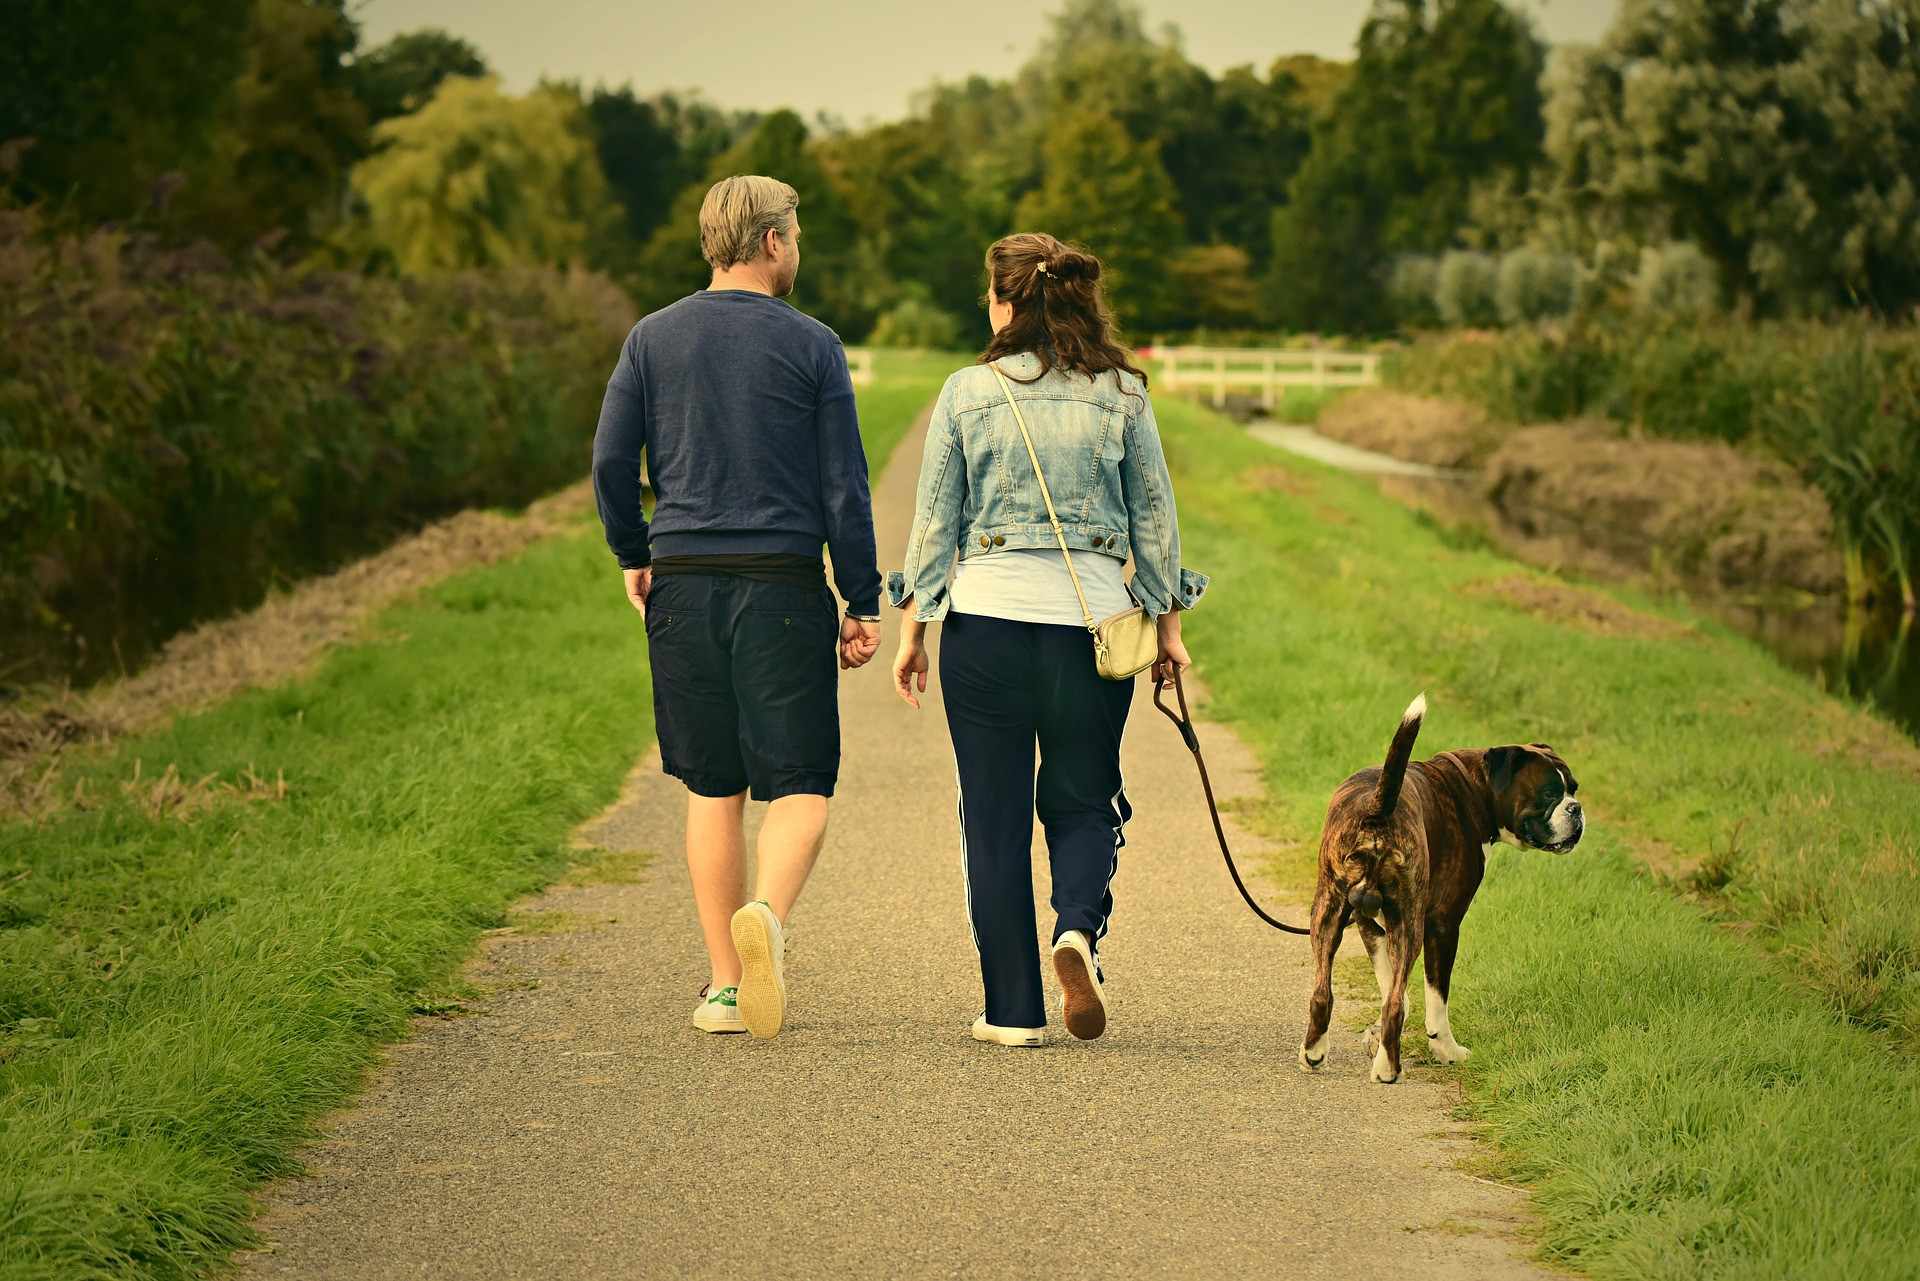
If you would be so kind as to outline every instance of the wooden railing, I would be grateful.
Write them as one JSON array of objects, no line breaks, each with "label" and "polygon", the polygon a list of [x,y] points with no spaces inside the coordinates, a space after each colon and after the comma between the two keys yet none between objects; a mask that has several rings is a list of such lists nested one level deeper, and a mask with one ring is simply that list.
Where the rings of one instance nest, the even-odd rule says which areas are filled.
[{"label": "wooden railing", "polygon": [[874,377],[874,351],[870,348],[848,347],[846,353],[852,383],[856,386],[864,386],[870,384]]},{"label": "wooden railing", "polygon": [[1263,408],[1270,410],[1287,387],[1327,388],[1377,385],[1379,355],[1321,350],[1294,350],[1247,348],[1152,347],[1144,353],[1149,360],[1163,363],[1154,373],[1155,391],[1210,390],[1214,406],[1224,406],[1229,388],[1258,391]]}]

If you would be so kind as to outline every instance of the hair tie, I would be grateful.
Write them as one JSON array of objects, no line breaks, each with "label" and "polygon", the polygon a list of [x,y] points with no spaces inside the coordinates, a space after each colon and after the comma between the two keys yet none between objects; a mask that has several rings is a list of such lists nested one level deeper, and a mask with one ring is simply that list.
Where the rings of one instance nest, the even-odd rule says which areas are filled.
[{"label": "hair tie", "polygon": [[1036,270],[1038,274],[1045,275],[1049,275],[1049,270],[1047,262],[1043,259],[1037,265]]}]

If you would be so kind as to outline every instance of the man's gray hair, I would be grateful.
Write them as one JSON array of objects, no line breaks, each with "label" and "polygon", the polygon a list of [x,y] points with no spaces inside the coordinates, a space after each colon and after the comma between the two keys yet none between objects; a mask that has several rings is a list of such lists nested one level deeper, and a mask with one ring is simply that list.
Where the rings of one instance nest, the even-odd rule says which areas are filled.
[{"label": "man's gray hair", "polygon": [[757,259],[761,255],[763,238],[768,231],[778,231],[785,239],[794,227],[799,194],[790,185],[769,177],[754,175],[735,175],[715,183],[706,194],[699,216],[702,255],[714,269],[721,270]]}]

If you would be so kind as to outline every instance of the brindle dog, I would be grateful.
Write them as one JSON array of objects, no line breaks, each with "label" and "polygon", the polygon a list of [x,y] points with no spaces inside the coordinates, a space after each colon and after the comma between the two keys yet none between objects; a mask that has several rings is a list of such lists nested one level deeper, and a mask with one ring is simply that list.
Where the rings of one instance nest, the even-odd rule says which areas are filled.
[{"label": "brindle dog", "polygon": [[1348,922],[1357,920],[1379,984],[1382,1002],[1379,1022],[1366,1034],[1373,1081],[1392,1084],[1401,1078],[1401,1033],[1407,1010],[1407,984],[1415,959],[1425,947],[1425,1019],[1430,1050],[1440,1063],[1459,1062],[1470,1053],[1453,1039],[1446,1010],[1461,922],[1484,875],[1486,849],[1496,841],[1562,854],[1578,843],[1585,829],[1575,781],[1563,760],[1544,743],[1442,753],[1424,762],[1409,761],[1427,707],[1424,694],[1406,710],[1381,769],[1365,769],[1344,780],[1331,800],[1319,852],[1319,872],[1310,925],[1316,976],[1299,1063],[1312,1072],[1325,1062],[1332,1009],[1332,964]]}]

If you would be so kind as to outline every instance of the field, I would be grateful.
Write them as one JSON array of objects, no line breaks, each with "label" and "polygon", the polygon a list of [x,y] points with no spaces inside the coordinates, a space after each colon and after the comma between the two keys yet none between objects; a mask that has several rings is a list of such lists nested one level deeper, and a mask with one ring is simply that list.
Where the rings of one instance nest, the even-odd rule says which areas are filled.
[{"label": "field", "polygon": [[[1253,818],[1282,839],[1276,874],[1307,888],[1324,800],[1347,771],[1379,761],[1401,708],[1423,689],[1431,704],[1419,752],[1544,739],[1572,763],[1592,822],[1584,844],[1564,857],[1499,850],[1466,928],[1451,1013],[1474,1057],[1458,1070],[1465,1110],[1493,1141],[1483,1174],[1533,1184],[1547,1259],[1599,1276],[1920,1275],[1920,1077],[1910,1056],[1920,1032],[1920,789],[1920,755],[1886,726],[1824,697],[1740,639],[1677,608],[1563,584],[1457,540],[1353,478],[1280,455],[1199,407],[1162,401],[1161,418],[1179,491],[1187,561],[1217,578],[1188,635],[1213,697],[1207,714],[1236,724],[1264,760],[1270,799]],[[1357,1070],[1358,1046],[1339,1055],[1336,1070]]]}]

